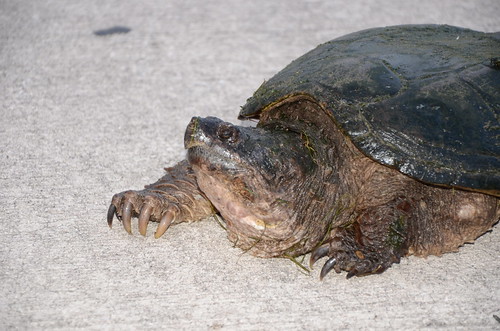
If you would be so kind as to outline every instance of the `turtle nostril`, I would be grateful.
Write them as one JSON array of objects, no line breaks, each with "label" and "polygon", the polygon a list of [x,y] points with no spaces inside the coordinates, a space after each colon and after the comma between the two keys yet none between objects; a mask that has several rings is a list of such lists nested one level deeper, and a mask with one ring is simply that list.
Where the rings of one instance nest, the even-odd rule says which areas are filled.
[{"label": "turtle nostril", "polygon": [[217,134],[217,135],[221,141],[228,141],[229,143],[233,143],[237,141],[238,139],[238,130],[233,126],[227,123],[223,123],[218,127]]}]

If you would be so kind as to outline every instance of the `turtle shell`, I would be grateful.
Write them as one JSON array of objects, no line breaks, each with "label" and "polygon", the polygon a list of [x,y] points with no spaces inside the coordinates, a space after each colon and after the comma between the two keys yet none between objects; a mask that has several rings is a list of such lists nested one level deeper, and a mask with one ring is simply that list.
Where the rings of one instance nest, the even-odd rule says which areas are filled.
[{"label": "turtle shell", "polygon": [[291,96],[304,95],[315,100],[331,114],[337,125],[365,155],[380,163],[397,169],[408,176],[427,183],[468,189],[500,196],[500,64],[500,33],[486,33],[445,25],[407,25],[372,29],[350,34],[326,43],[298,58],[260,87],[242,108],[239,118],[259,118],[260,113]]}]

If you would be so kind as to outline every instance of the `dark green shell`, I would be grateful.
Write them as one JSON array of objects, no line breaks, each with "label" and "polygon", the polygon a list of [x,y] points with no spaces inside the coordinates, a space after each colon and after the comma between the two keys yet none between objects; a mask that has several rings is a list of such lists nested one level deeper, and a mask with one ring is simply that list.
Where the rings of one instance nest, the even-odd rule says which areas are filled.
[{"label": "dark green shell", "polygon": [[240,118],[258,118],[261,111],[270,105],[291,95],[304,94],[312,97],[330,111],[338,125],[363,153],[382,164],[399,169],[403,173],[427,183],[472,189],[500,196],[500,37],[500,33],[484,33],[451,26],[425,25],[412,25],[372,29],[348,35],[323,44],[294,61],[260,87],[241,109]]}]

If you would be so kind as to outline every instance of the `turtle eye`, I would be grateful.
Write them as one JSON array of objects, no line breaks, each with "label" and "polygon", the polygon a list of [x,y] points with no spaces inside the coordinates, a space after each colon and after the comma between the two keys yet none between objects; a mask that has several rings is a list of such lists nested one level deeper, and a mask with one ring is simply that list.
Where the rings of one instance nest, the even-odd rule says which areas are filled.
[{"label": "turtle eye", "polygon": [[233,143],[237,141],[238,139],[239,133],[237,129],[233,126],[227,123],[223,123],[218,127],[217,132],[217,134],[218,138],[222,141],[228,141],[229,143]]}]

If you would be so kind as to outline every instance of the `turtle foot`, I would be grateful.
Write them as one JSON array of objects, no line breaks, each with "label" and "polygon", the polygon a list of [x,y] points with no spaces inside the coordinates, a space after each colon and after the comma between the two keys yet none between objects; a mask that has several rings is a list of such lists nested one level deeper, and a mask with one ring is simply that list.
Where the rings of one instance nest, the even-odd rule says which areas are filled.
[{"label": "turtle foot", "polygon": [[110,228],[112,226],[115,215],[121,221],[125,230],[130,234],[132,233],[131,218],[138,217],[138,225],[139,233],[145,236],[149,222],[159,222],[155,235],[155,239],[161,237],[166,231],[171,224],[189,221],[196,221],[214,214],[214,210],[211,204],[205,197],[198,187],[192,170],[186,161],[182,161],[175,166],[165,169],[167,173],[155,183],[146,186],[145,189],[137,191],[131,190],[125,191],[114,195],[107,213],[107,221]]},{"label": "turtle foot", "polygon": [[320,246],[313,251],[310,258],[310,264],[311,268],[320,258],[328,257],[321,270],[320,275],[321,280],[333,269],[336,273],[347,272],[347,279],[356,276],[360,276],[381,273],[391,266],[391,264],[400,262],[400,257],[394,254],[390,247],[383,247],[363,246],[358,244],[355,239],[354,233],[348,229],[340,229],[332,233],[331,239],[326,243]]},{"label": "turtle foot", "polygon": [[180,212],[180,208],[176,204],[169,201],[158,193],[153,192],[146,189],[141,191],[134,191],[130,190],[113,195],[111,204],[108,209],[107,220],[110,229],[115,215],[122,223],[124,228],[128,233],[132,234],[131,223],[131,217],[139,217],[138,225],[139,233],[145,236],[150,221],[160,222],[154,237],[158,238],[162,236]]}]

